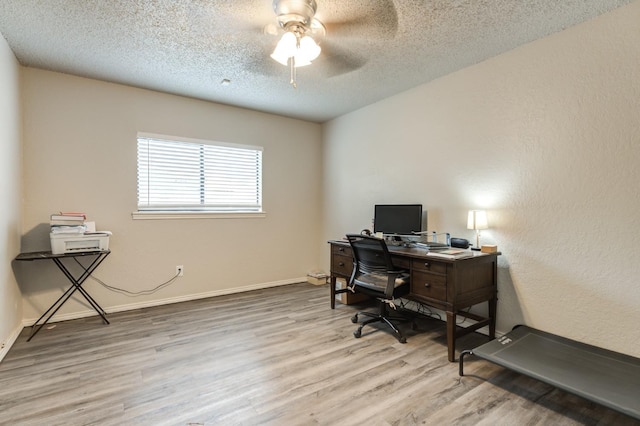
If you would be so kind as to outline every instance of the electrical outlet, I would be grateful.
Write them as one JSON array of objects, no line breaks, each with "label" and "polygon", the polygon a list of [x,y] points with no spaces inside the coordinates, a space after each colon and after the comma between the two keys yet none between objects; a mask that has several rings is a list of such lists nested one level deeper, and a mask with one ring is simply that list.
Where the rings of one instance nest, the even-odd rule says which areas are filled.
[{"label": "electrical outlet", "polygon": [[184,272],[184,268],[183,265],[177,265],[176,268],[176,275],[179,276],[183,276]]}]

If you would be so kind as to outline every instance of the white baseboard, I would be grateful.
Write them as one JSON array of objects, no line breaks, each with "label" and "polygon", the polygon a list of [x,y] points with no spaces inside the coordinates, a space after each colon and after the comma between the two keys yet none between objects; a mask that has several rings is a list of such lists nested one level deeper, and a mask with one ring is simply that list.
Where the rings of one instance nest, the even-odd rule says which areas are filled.
[{"label": "white baseboard", "polygon": [[8,338],[4,345],[5,346],[0,349],[0,362],[3,360],[6,355],[17,339],[23,329],[23,328],[22,324],[16,327],[16,328],[8,337]]},{"label": "white baseboard", "polygon": [[[264,283],[260,283],[251,285],[188,295],[142,302],[128,304],[109,307],[104,309],[108,313],[112,313],[170,304],[218,296],[268,288],[286,285],[297,283],[306,282],[306,277]],[[94,310],[89,309],[84,311],[75,312],[66,314],[54,315],[49,322],[50,323],[82,318],[98,315]],[[38,318],[32,318],[30,319],[23,319],[22,323],[24,327],[32,326],[36,322]]]}]

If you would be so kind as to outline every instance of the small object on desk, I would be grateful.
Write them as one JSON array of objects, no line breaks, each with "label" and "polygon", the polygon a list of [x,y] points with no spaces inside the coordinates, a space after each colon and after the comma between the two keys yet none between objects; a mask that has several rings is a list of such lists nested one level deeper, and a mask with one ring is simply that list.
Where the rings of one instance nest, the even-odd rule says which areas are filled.
[{"label": "small object on desk", "polygon": [[74,223],[75,224],[80,224],[84,223],[86,219],[86,215],[83,213],[68,213],[60,212],[59,214],[55,213],[50,215],[50,220],[53,224],[59,221],[64,224]]},{"label": "small object on desk", "polygon": [[443,243],[429,242],[425,243],[417,242],[412,245],[416,248],[418,248],[428,250],[444,250],[449,249],[451,248]]},{"label": "small object on desk", "polygon": [[486,253],[497,253],[497,245],[482,245],[481,248],[481,252]]},{"label": "small object on desk", "polygon": [[470,245],[468,240],[463,238],[457,238],[453,237],[455,238],[451,238],[451,247],[458,248],[466,249],[469,248],[469,244]]},{"label": "small object on desk", "polygon": [[437,257],[447,259],[460,259],[474,256],[474,253],[470,251],[461,249],[448,249],[446,250],[441,250],[427,253],[428,256]]},{"label": "small object on desk", "polygon": [[433,242],[429,242],[425,244],[429,245],[428,246],[429,250],[447,250],[451,248],[450,246],[444,243]]}]

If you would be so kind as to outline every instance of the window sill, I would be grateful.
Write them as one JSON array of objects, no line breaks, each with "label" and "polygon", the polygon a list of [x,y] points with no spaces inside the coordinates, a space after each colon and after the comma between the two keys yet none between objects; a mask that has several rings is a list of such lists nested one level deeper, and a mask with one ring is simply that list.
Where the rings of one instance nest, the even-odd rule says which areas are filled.
[{"label": "window sill", "polygon": [[160,220],[183,219],[245,219],[266,218],[266,212],[191,212],[187,211],[181,212],[154,212],[136,211],[131,214],[133,220]]}]

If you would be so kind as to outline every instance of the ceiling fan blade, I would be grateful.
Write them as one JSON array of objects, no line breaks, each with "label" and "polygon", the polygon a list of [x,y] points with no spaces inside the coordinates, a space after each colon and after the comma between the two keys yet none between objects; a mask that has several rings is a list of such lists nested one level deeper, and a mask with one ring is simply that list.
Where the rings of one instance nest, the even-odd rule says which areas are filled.
[{"label": "ceiling fan blade", "polygon": [[283,69],[286,75],[287,68],[277,62],[270,57],[274,47],[271,43],[262,41],[262,43],[256,43],[252,48],[247,49],[244,60],[244,70],[250,73],[269,77],[283,73]]},{"label": "ceiling fan blade", "polygon": [[339,43],[324,42],[321,55],[315,60],[311,66],[316,66],[320,68],[325,76],[329,78],[345,74],[356,70],[364,66],[368,60],[361,55],[357,54],[350,50],[342,47]]},{"label": "ceiling fan blade", "polygon": [[364,2],[324,1],[318,5],[318,12],[316,16],[325,26],[327,30],[327,35],[335,39],[342,39],[349,38],[365,40],[386,40],[395,38],[398,28],[398,15],[393,0],[369,0]]}]

